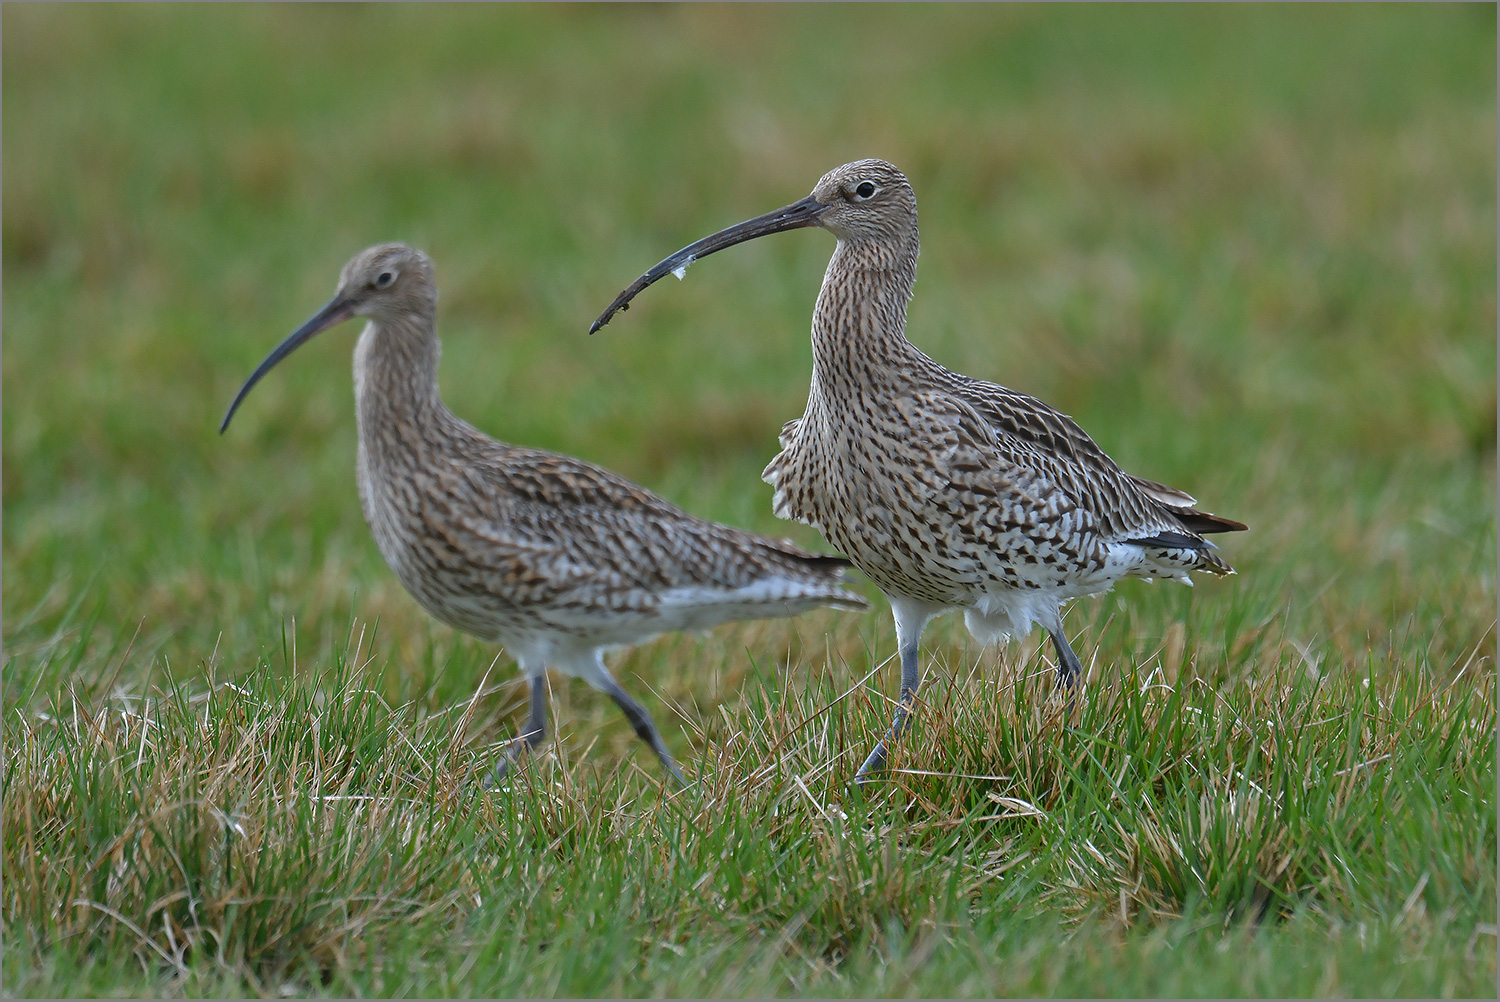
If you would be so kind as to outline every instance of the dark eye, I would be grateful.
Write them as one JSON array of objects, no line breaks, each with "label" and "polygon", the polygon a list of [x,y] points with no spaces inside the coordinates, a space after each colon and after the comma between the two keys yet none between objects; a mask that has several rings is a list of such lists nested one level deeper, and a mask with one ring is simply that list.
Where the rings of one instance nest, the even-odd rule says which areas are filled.
[{"label": "dark eye", "polygon": [[391,285],[395,278],[394,272],[386,271],[379,274],[374,283],[375,287],[382,289]]},{"label": "dark eye", "polygon": [[867,181],[859,184],[855,190],[855,194],[861,199],[867,199],[873,196],[877,190],[873,183]]}]

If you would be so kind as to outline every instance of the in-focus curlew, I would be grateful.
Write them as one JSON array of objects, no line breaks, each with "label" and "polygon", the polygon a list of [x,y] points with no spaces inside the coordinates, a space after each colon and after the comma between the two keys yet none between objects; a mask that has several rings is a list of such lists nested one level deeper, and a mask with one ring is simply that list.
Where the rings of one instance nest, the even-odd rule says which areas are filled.
[{"label": "in-focus curlew", "polygon": [[[819,225],[838,238],[812,317],[813,374],[806,412],[781,430],[781,451],[764,470],[777,516],[813,524],[879,586],[892,605],[902,666],[901,697],[888,738],[901,734],[920,681],[918,655],[921,632],[933,616],[962,608],[968,630],[983,643],[1024,634],[1038,622],[1055,643],[1061,683],[1071,687],[1083,669],[1063,630],[1061,608],[1071,598],[1106,591],[1122,577],[1171,578],[1191,585],[1188,570],[1233,573],[1202,534],[1246,529],[1244,524],[1194,509],[1195,499],[1178,490],[1124,473],[1072,419],[1031,396],[946,370],[906,340],[905,329],[919,249],[916,200],[907,178],[888,162],[871,159],[846,164],[826,174],[807,198],[701,239],[665,259],[632,283],[592,325],[596,332],[640,291],[668,274],[681,275],[693,261],[743,241],[786,230]],[[887,740],[880,741],[855,776],[858,782],[885,765]]]},{"label": "in-focus curlew", "polygon": [[435,331],[437,292],[429,257],[405,244],[391,243],[367,248],[344,266],[335,298],[271,352],[244,384],[222,420],[221,433],[250,389],[281,360],[316,334],[354,316],[368,319],[353,354],[358,436],[358,484],[364,513],[383,556],[411,595],[435,618],[477,637],[505,645],[530,681],[530,719],[510,754],[538,745],[545,735],[548,666],[582,679],[611,697],[675,778],[684,781],[648,712],[618,685],[603,662],[603,648],[635,644],[667,631],[704,629],[725,622],[792,615],[824,604],[857,610],[868,606],[862,597],[840,587],[846,560],[697,518],[608,470],[572,457],[497,442],[455,416],[440,399],[437,375],[440,347]]}]

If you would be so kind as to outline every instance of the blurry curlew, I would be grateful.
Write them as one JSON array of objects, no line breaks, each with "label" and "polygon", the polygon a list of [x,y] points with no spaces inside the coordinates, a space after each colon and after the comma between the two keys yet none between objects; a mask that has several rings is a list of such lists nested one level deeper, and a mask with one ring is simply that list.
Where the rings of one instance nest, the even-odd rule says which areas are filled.
[{"label": "blurry curlew", "polygon": [[805,415],[783,426],[780,451],[762,474],[774,489],[774,513],[813,525],[881,588],[893,610],[902,669],[901,696],[888,737],[877,744],[854,778],[861,782],[886,764],[888,740],[902,734],[920,681],[919,640],[931,617],[959,608],[972,635],[984,644],[1024,634],[1038,622],[1054,641],[1061,684],[1071,688],[1083,669],[1063,630],[1061,607],[1072,598],[1106,591],[1122,577],[1171,578],[1191,585],[1188,570],[1233,574],[1202,534],[1246,529],[1242,523],[1197,510],[1187,493],[1124,473],[1073,420],[1031,396],[947,370],[911,344],[905,336],[907,305],[913,291],[919,247],[915,194],[905,176],[890,163],[872,159],[849,163],[826,174],[807,198],[701,239],[665,259],[632,283],[592,325],[595,333],[638,293],[667,274],[681,275],[693,261],[738,243],[780,231],[819,225],[837,238],[812,321],[813,373]]},{"label": "blurry curlew", "polygon": [[794,615],[824,604],[853,610],[868,607],[864,598],[840,587],[846,560],[697,518],[608,470],[572,457],[497,442],[455,416],[440,399],[437,375],[440,347],[435,328],[437,293],[429,257],[405,244],[391,243],[367,248],[344,266],[335,298],[275,348],[246,381],[223,418],[222,433],[250,389],[276,364],[316,334],[355,316],[368,319],[353,353],[358,436],[357,478],[364,514],[384,558],[413,597],[434,617],[460,630],[506,647],[530,681],[530,714],[526,729],[494,773],[497,780],[521,747],[534,748],[545,736],[548,666],[581,679],[610,696],[677,781],[684,780],[648,712],[613,679],[602,658],[603,648],[635,644],[669,631],[705,629],[724,622]]}]

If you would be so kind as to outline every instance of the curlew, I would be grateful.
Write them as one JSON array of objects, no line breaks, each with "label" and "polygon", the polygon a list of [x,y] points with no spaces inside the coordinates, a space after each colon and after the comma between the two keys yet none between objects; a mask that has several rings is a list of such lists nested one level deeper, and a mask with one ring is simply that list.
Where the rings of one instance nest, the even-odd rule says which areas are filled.
[{"label": "curlew", "polygon": [[437,292],[428,256],[401,243],[369,247],[344,266],[334,299],[273,349],[243,385],[222,420],[221,434],[252,387],[276,364],[315,335],[355,316],[368,320],[353,353],[358,438],[357,477],[363,512],[382,555],[410,594],[436,619],[483,640],[504,644],[530,682],[529,721],[493,774],[497,780],[521,748],[534,748],[545,738],[548,666],[579,679],[609,695],[676,780],[685,782],[648,712],[619,685],[605,665],[602,651],[672,631],[705,629],[724,622],[792,615],[824,604],[853,610],[868,607],[864,598],[839,586],[848,561],[698,518],[606,469],[572,457],[495,441],[454,415],[440,399],[437,375],[440,347],[435,328]]},{"label": "curlew", "polygon": [[913,346],[904,334],[919,250],[916,200],[907,178],[888,162],[871,159],[846,164],[824,175],[808,197],[701,239],[663,260],[630,285],[592,325],[595,333],[644,288],[718,250],[767,234],[818,225],[838,238],[814,310],[811,333],[814,361],[806,413],[783,426],[779,453],[764,470],[777,516],[811,524],[879,586],[892,607],[902,671],[901,694],[890,731],[874,748],[854,778],[862,782],[887,763],[887,743],[903,732],[920,683],[919,646],[923,629],[935,615],[961,608],[970,633],[983,644],[1023,635],[1039,623],[1055,646],[1060,682],[1070,689],[1083,669],[1063,630],[1062,607],[1073,598],[1106,591],[1123,577],[1169,578],[1191,585],[1188,570],[1233,574],[1202,534],[1246,529],[1242,523],[1194,509],[1195,499],[1182,491],[1124,473],[1073,420],[1032,396],[952,372]]}]

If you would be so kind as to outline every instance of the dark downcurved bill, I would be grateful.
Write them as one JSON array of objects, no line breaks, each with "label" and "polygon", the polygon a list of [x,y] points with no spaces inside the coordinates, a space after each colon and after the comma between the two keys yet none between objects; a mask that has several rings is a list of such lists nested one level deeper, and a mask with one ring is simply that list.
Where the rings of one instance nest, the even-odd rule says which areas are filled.
[{"label": "dark downcurved bill", "polygon": [[810,196],[784,207],[727,228],[688,245],[651,268],[622,292],[591,326],[589,334],[595,333],[608,323],[616,312],[627,309],[631,300],[640,292],[668,274],[681,271],[698,259],[739,243],[776,232],[817,225],[821,214],[826,207]]},{"label": "dark downcurved bill", "polygon": [[353,316],[351,303],[337,296],[313,317],[276,346],[244,383],[225,414],[219,430],[221,434],[226,430],[239,405],[258,381],[285,357],[317,334]]}]

